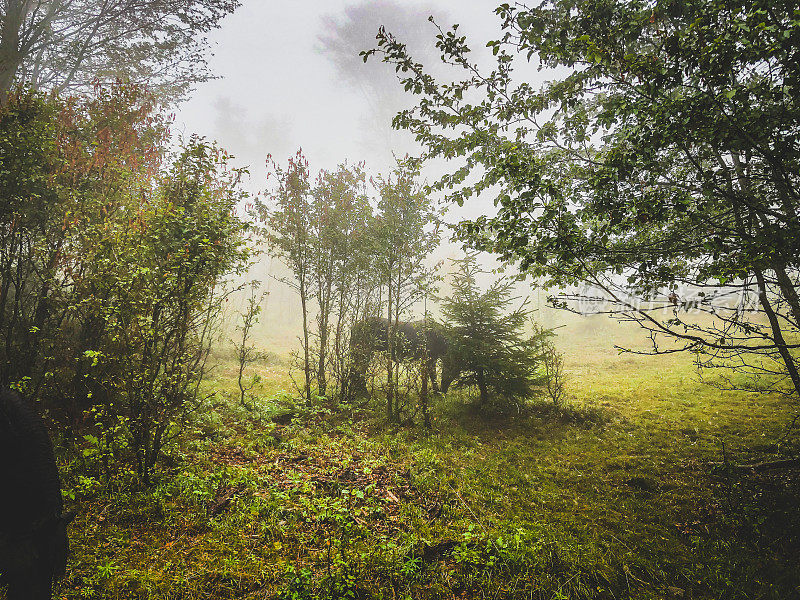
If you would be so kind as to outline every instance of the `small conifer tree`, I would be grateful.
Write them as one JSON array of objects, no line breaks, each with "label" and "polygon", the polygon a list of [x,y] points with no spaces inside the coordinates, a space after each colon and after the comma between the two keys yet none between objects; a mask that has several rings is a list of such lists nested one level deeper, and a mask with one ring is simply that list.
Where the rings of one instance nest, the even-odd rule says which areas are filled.
[{"label": "small conifer tree", "polygon": [[475,254],[470,254],[456,262],[459,270],[453,275],[453,296],[443,300],[443,311],[450,343],[450,363],[455,366],[453,384],[456,388],[477,387],[479,394],[479,406],[484,409],[490,402],[521,405],[526,399],[533,397],[546,382],[539,336],[548,335],[549,331],[536,327],[533,337],[525,337],[525,326],[531,316],[524,301],[514,311],[509,308],[518,299],[512,296],[513,283],[507,279],[500,278],[482,292],[477,282],[477,276],[483,272],[477,264]]}]

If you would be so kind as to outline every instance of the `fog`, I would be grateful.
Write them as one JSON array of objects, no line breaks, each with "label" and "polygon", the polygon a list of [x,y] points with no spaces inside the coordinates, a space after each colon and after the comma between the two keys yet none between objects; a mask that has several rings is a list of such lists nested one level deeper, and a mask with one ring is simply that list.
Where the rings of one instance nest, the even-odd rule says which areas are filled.
[{"label": "fog", "polygon": [[[395,131],[390,125],[394,114],[416,102],[413,96],[403,91],[392,68],[373,57],[366,64],[359,53],[374,47],[378,27],[383,26],[407,44],[414,57],[439,77],[453,76],[440,62],[435,46],[436,25],[428,20],[431,15],[442,29],[457,24],[472,46],[474,61],[491,65],[485,42],[496,37],[500,29],[492,11],[496,3],[482,0],[467,3],[447,0],[346,2],[338,0],[289,3],[250,0],[224,22],[223,27],[212,35],[215,53],[209,65],[218,78],[201,85],[176,114],[176,130],[185,134],[196,133],[216,141],[235,156],[234,164],[248,167],[251,176],[243,183],[252,195],[265,189],[267,156],[283,163],[300,148],[309,159],[311,172],[333,168],[344,160],[353,163],[364,161],[370,174],[389,173],[397,156],[418,154],[421,150],[408,133]],[[297,347],[301,321],[297,294],[278,280],[290,275],[284,264],[263,254],[247,277],[259,280],[268,295],[255,333],[258,345],[282,353]],[[548,326],[571,325],[561,333],[587,328],[585,320],[547,308],[546,293],[523,281],[516,288],[521,301],[528,296],[536,318]],[[462,208],[449,208],[444,218],[449,223],[494,211],[491,196],[474,200]],[[444,274],[453,269],[450,260],[464,255],[459,245],[450,241],[446,230],[440,247],[430,260],[441,263]],[[435,180],[448,166],[442,163],[428,163],[422,172],[427,181]],[[240,294],[231,300],[227,326],[230,330],[244,299]],[[490,256],[480,258],[485,269],[495,269],[500,265]],[[440,295],[448,294],[449,284],[446,276],[440,287]],[[527,69],[531,79],[544,78],[533,68]],[[594,319],[592,323],[605,324],[605,319]],[[427,306],[436,315],[436,303]]]},{"label": "fog", "polygon": [[280,160],[302,147],[315,168],[331,168],[345,159],[355,162],[366,160],[373,171],[386,171],[393,165],[392,155],[418,150],[408,137],[391,129],[391,116],[414,100],[403,92],[391,68],[374,60],[365,64],[358,53],[373,47],[378,27],[383,25],[409,44],[409,48],[426,64],[435,64],[439,57],[434,47],[436,28],[427,19],[432,15],[444,26],[454,23],[476,40],[489,40],[499,30],[493,19],[487,19],[494,5],[490,2],[394,2],[389,0],[360,2],[322,1],[298,3],[281,3],[260,0],[245,2],[212,37],[215,54],[209,65],[219,79],[200,85],[175,116],[179,130],[198,133],[218,141],[252,169],[251,189],[258,190],[263,182],[265,156],[271,154]]}]

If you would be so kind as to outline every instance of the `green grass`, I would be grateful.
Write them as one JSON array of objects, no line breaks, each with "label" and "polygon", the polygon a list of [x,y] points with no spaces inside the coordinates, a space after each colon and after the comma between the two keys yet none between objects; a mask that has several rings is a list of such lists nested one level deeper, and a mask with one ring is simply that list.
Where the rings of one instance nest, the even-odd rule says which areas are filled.
[{"label": "green grass", "polygon": [[[87,466],[77,459],[63,466],[80,515],[72,528],[73,550],[68,576],[57,591],[60,598],[214,599],[219,598],[787,598],[800,596],[798,473],[736,476],[716,464],[727,460],[747,462],[798,447],[792,434],[776,447],[798,407],[784,397],[721,391],[698,382],[686,355],[652,358],[615,354],[607,336],[620,333],[610,327],[577,338],[582,343],[565,348],[570,374],[570,400],[565,408],[536,403],[520,414],[485,416],[472,411],[464,394],[453,393],[434,405],[434,429],[385,427],[379,410],[354,413],[323,405],[299,410],[292,424],[277,427],[269,418],[283,411],[292,389],[288,364],[274,358],[256,365],[262,379],[254,412],[238,406],[234,364],[222,355],[209,387],[217,393],[180,448],[172,449],[157,486],[143,492],[123,473],[109,482],[80,478]],[[208,505],[223,504],[209,517]]]}]

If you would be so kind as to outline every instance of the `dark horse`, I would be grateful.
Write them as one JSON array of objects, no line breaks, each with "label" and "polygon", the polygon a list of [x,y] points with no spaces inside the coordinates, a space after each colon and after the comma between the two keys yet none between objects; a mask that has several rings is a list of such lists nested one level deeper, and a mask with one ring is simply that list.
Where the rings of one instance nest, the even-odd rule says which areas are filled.
[{"label": "dark horse", "polygon": [[[398,322],[397,327],[397,338],[393,347],[392,358],[397,361],[414,360],[426,360],[424,374],[431,379],[433,392],[439,392],[436,370],[437,362],[441,359],[444,365],[448,349],[448,342],[442,325],[432,321],[414,321],[412,322]],[[350,396],[364,396],[368,394],[365,377],[368,366],[375,352],[388,352],[389,320],[378,317],[370,317],[354,324],[351,330],[351,338],[350,342],[351,354]]]},{"label": "dark horse", "polygon": [[44,423],[31,404],[11,390],[0,390],[0,585],[7,585],[7,600],[47,600],[51,598],[53,581],[65,572],[68,549],[67,526],[72,517],[64,514],[59,477],[52,446]]}]

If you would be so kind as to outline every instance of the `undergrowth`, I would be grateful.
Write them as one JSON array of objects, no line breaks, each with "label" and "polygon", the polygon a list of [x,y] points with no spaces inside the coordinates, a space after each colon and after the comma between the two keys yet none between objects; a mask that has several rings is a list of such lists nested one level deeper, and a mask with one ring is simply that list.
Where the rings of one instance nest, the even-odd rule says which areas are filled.
[{"label": "undergrowth", "polygon": [[750,474],[732,470],[729,464],[797,450],[797,436],[785,433],[796,409],[784,398],[741,392],[721,392],[698,382],[685,358],[643,359],[584,353],[580,362],[572,360],[570,399],[563,407],[538,402],[510,414],[485,414],[472,409],[468,393],[452,394],[434,404],[434,428],[385,426],[379,407],[356,410],[320,399],[311,406],[294,406],[286,366],[274,360],[262,364],[262,384],[253,410],[237,406],[231,365],[222,360],[207,391],[214,392],[180,445],[172,448],[156,484],[144,490],[129,472],[93,470],[91,446],[61,452],[67,503],[80,514],[71,530],[73,555],[56,597],[65,599],[386,598],[533,598],[537,599],[688,598],[788,598],[800,595],[800,530],[798,472]]}]

